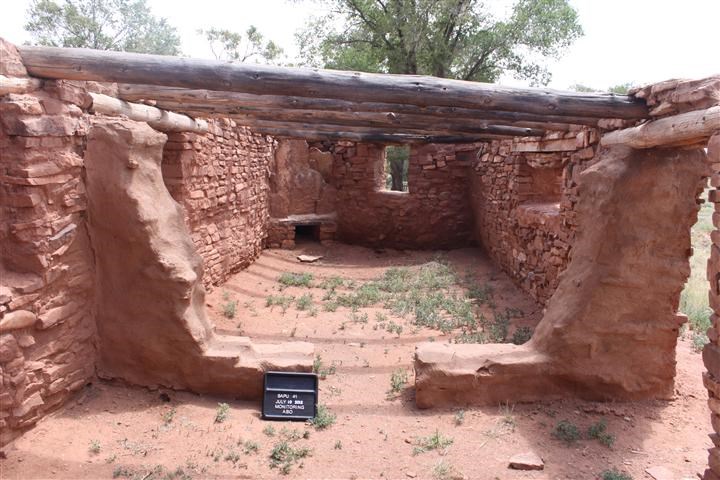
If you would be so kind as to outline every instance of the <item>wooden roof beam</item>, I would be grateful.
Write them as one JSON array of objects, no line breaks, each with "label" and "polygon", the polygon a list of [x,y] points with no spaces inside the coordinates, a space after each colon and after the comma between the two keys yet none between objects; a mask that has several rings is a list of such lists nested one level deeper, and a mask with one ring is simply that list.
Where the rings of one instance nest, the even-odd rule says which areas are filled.
[{"label": "wooden roof beam", "polygon": [[630,119],[648,118],[647,108],[644,102],[625,95],[596,94],[498,86],[498,85],[421,76],[376,74],[313,69],[289,68],[250,64],[233,64],[215,61],[165,56],[83,49],[30,46],[19,46],[18,50],[29,73],[35,77],[48,78],[162,85],[186,88],[228,91],[266,95],[287,95],[304,97],[344,99],[354,101],[411,104],[421,106],[449,106],[487,110],[499,110],[545,114]]},{"label": "wooden roof beam", "polygon": [[448,106],[421,106],[409,104],[366,102],[357,102],[339,99],[323,98],[314,98],[280,95],[260,95],[219,91],[190,89],[150,85],[118,84],[119,97],[129,101],[150,101],[164,108],[210,112],[219,114],[232,113],[248,113],[246,111],[279,109],[288,110],[305,110],[339,112],[366,112],[404,114],[485,120],[500,124],[520,126],[530,126],[522,124],[542,123],[597,126],[600,118],[541,114],[480,109],[472,109]]}]

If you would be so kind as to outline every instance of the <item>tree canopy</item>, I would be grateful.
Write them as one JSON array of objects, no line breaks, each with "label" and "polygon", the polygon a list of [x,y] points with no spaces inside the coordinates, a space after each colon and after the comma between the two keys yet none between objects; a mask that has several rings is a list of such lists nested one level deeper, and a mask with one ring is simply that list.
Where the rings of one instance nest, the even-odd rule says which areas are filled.
[{"label": "tree canopy", "polygon": [[200,33],[205,35],[209,43],[213,53],[218,60],[225,60],[231,62],[244,62],[252,60],[258,62],[273,63],[282,55],[283,51],[276,43],[271,40],[266,40],[256,27],[251,25],[244,34],[235,32],[225,29],[212,28],[207,30],[200,30]]},{"label": "tree canopy", "polygon": [[498,2],[484,3],[480,0],[324,0],[331,10],[326,16],[314,19],[297,37],[304,64],[325,68],[407,74],[422,74],[467,80],[495,82],[505,71],[534,84],[547,84],[551,77],[543,64],[548,58],[556,58],[583,33],[576,10],[565,0],[517,0],[511,5],[509,15],[498,16]]},{"label": "tree canopy", "polygon": [[175,28],[168,24],[166,19],[153,16],[145,0],[65,0],[58,2],[51,0],[34,0],[28,10],[28,19],[25,28],[32,36],[36,43],[41,45],[65,47],[81,47],[97,49],[173,55],[179,54],[180,39]]}]

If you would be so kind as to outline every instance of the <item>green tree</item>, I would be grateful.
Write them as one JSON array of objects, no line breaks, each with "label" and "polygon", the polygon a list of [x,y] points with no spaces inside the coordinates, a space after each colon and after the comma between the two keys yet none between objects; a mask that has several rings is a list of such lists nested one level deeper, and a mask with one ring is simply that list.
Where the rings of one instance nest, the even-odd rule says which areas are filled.
[{"label": "green tree", "polygon": [[556,58],[583,33],[576,12],[567,0],[516,0],[505,19],[497,16],[490,7],[499,8],[497,2],[485,4],[480,0],[325,0],[331,12],[324,17],[313,20],[298,36],[302,59],[308,65],[329,68],[391,73],[433,75],[439,77],[478,81],[493,82],[506,72],[535,84],[547,84],[551,78],[543,63],[549,58]]},{"label": "green tree", "polygon": [[41,45],[67,47],[81,47],[97,49],[173,55],[179,54],[180,39],[175,28],[168,24],[166,19],[153,16],[145,0],[66,0],[58,2],[51,0],[34,0],[28,10],[28,20],[24,28],[33,36],[34,42]]},{"label": "green tree", "polygon": [[[575,10],[567,0],[515,0],[506,18],[499,18],[490,7],[498,8],[498,2],[475,0],[324,0],[330,11],[326,16],[312,20],[297,37],[303,62],[307,65],[324,68],[402,74],[419,74],[474,81],[495,82],[505,73],[511,73],[517,78],[529,80],[533,84],[547,84],[551,76],[543,64],[548,58],[556,58],[583,33]],[[392,189],[400,190],[402,183],[403,159],[388,158]]]},{"label": "green tree", "polygon": [[199,33],[204,34],[210,44],[211,49],[217,60],[225,60],[231,62],[262,61],[266,63],[273,63],[282,55],[283,51],[278,45],[271,40],[266,40],[255,26],[250,26],[244,34],[239,33],[224,29],[219,29],[213,28],[206,30],[200,30]]}]

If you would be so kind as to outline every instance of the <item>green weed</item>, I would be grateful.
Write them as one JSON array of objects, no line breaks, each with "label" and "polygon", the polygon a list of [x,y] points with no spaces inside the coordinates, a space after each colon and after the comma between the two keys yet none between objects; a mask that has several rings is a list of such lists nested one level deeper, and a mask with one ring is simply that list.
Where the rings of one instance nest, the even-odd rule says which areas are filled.
[{"label": "green weed", "polygon": [[284,287],[293,286],[304,287],[308,288],[312,285],[313,275],[309,273],[299,273],[285,272],[278,278],[278,282]]},{"label": "green weed", "polygon": [[581,433],[577,426],[570,422],[566,420],[561,420],[556,426],[552,434],[556,438],[564,442],[569,445],[574,443],[578,441],[581,437]]},{"label": "green weed", "polygon": [[631,476],[623,472],[617,470],[613,468],[614,469],[602,471],[601,476],[602,480],[632,480]]},{"label": "green weed", "polygon": [[232,319],[236,316],[237,301],[229,301],[223,305],[223,314],[226,318],[231,319]]},{"label": "green weed", "polygon": [[313,303],[313,296],[309,293],[304,293],[296,302],[296,309],[302,311],[307,310],[311,308]]},{"label": "green weed", "polygon": [[326,406],[322,405],[318,405],[317,411],[315,417],[307,422],[309,424],[316,428],[316,430],[321,430],[325,429],[335,423],[336,419],[336,415],[330,412],[330,410]]},{"label": "green weed", "polygon": [[442,435],[437,429],[435,433],[427,437],[417,438],[413,452],[413,455],[415,455],[433,450],[442,450],[448,448],[453,442],[453,438]]},{"label": "green weed", "polygon": [[217,423],[222,423],[227,419],[229,412],[230,406],[226,403],[218,403],[218,407],[216,411],[214,422]]}]

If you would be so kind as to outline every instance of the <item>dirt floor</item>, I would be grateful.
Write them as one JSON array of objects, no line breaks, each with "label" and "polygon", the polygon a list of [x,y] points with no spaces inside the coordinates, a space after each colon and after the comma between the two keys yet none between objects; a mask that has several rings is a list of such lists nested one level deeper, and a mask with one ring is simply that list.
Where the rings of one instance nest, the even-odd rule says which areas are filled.
[{"label": "dirt floor", "polygon": [[[531,299],[522,293],[477,249],[442,252],[377,251],[342,245],[327,247],[308,242],[295,250],[266,250],[256,263],[207,295],[208,310],[220,330],[239,331],[261,342],[305,340],[316,344],[317,368],[325,377],[320,384],[320,401],[336,419],[323,429],[301,423],[261,421],[258,404],[171,391],[154,391],[98,381],[88,386],[64,407],[4,449],[5,458],[0,461],[0,478],[132,478],[136,479],[279,478],[286,469],[287,478],[491,479],[596,479],[612,469],[631,475],[608,478],[650,478],[644,471],[652,466],[666,466],[677,479],[692,479],[705,468],[711,428],[701,379],[702,361],[687,339],[679,340],[676,397],[671,401],[605,404],[573,401],[449,410],[417,410],[413,404],[412,352],[418,341],[514,340],[521,343],[542,315]],[[514,454],[534,451],[545,460],[545,471],[525,472],[508,469],[508,461]],[[552,435],[561,420],[578,427],[578,439],[569,443]],[[606,423],[605,443],[586,437],[589,426]],[[442,292],[442,306],[417,303],[432,293]],[[303,264],[295,258],[300,253],[324,255],[317,263]],[[286,287],[278,280],[288,271],[299,275],[284,275],[284,282],[310,284]],[[377,286],[397,292],[376,298]],[[469,324],[466,307],[469,302],[476,324]],[[387,273],[388,268],[403,266],[405,270]],[[414,310],[400,313],[412,301]],[[413,296],[420,287],[431,287]]]}]

